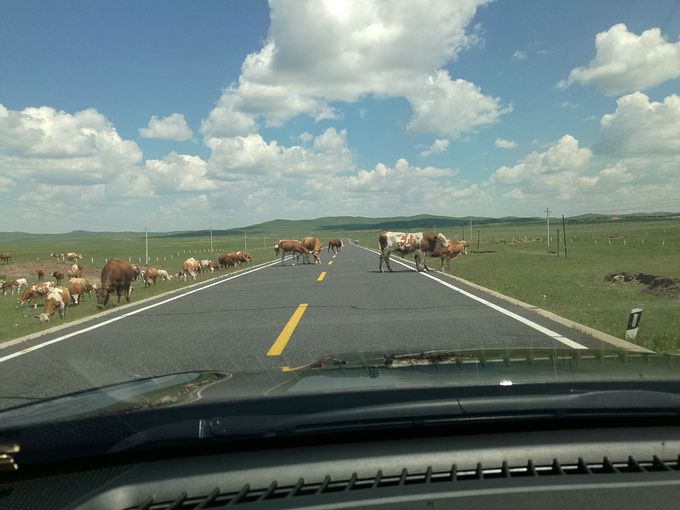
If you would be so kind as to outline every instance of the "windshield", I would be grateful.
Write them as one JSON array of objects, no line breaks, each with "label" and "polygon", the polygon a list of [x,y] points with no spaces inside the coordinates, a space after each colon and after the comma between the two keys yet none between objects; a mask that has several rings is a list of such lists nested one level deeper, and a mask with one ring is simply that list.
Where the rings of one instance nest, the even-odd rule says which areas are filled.
[{"label": "windshield", "polygon": [[[0,429],[113,414],[153,416],[165,410],[264,400],[297,419],[314,404],[331,413],[321,396],[369,395],[361,410],[377,417],[381,402],[435,398],[412,391],[429,388],[455,398],[457,412],[491,408],[464,401],[502,387],[514,395],[502,412],[554,405],[546,398],[530,405],[526,399],[607,389],[657,391],[678,380],[675,357],[680,351],[680,95],[680,10],[676,1],[403,1],[96,2],[3,2],[0,20]],[[292,426],[260,417],[255,423],[217,420],[213,434]],[[246,406],[201,415],[244,416]],[[622,407],[646,400],[618,395]]]}]

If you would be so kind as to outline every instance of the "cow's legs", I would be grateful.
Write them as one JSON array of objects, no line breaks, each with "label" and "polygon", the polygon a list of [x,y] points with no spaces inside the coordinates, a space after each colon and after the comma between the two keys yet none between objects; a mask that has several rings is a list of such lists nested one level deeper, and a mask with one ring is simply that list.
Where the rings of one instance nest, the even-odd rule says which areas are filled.
[{"label": "cow's legs", "polygon": [[391,268],[390,264],[389,259],[391,252],[388,251],[386,254],[382,253],[381,253],[380,257],[380,261],[379,268],[380,272],[383,272],[383,261],[387,267],[387,268],[390,272],[394,271]]},{"label": "cow's legs", "polygon": [[281,263],[282,267],[284,264],[285,252],[282,248],[281,253]]}]

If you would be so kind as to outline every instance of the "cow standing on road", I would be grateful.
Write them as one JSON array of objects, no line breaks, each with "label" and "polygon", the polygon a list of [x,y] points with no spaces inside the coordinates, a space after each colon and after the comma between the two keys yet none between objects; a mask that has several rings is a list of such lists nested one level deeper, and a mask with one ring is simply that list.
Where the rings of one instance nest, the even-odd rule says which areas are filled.
[{"label": "cow standing on road", "polygon": [[417,271],[427,271],[425,264],[425,255],[431,255],[436,250],[440,250],[445,249],[448,245],[448,239],[441,233],[437,234],[424,232],[420,233],[409,233],[391,232],[383,231],[378,238],[380,256],[379,271],[383,273],[383,262],[387,266],[388,270],[392,271],[389,261],[390,254],[394,251],[403,258],[406,255],[413,253],[415,258],[416,266]]}]

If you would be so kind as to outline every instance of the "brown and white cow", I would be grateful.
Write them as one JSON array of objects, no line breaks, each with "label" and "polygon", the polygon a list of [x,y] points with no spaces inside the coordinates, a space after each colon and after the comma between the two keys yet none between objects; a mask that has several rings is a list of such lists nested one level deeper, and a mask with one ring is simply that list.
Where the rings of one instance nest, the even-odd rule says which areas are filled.
[{"label": "brown and white cow", "polygon": [[150,267],[145,271],[144,278],[144,287],[151,286],[151,282],[152,280],[155,287],[157,276],[158,278],[158,271],[155,267]]},{"label": "brown and white cow", "polygon": [[24,291],[21,297],[17,301],[17,307],[21,307],[25,302],[33,299],[34,303],[34,308],[37,308],[37,298],[40,296],[46,296],[49,292],[51,290],[55,288],[55,282],[42,282],[35,284],[29,285]]},{"label": "brown and white cow", "polygon": [[68,290],[72,301],[74,305],[79,304],[79,299],[82,294],[86,292],[84,286],[80,282],[71,280],[69,282],[69,286]]},{"label": "brown and white cow", "polygon": [[58,260],[64,260],[64,254],[60,253],[51,253],[51,256],[57,259]]},{"label": "brown and white cow", "polygon": [[185,261],[183,265],[184,276],[185,282],[187,277],[187,276],[191,276],[195,281],[196,277],[196,274],[200,272],[200,263],[193,258],[190,258]]},{"label": "brown and white cow", "polygon": [[116,292],[118,297],[118,304],[120,304],[121,295],[125,294],[126,301],[130,303],[130,287],[133,273],[131,264],[121,259],[112,258],[104,266],[101,273],[101,280],[102,286],[96,290],[98,303],[97,308],[102,309],[107,305],[110,293]]},{"label": "brown and white cow", "polygon": [[[309,254],[310,252],[303,244],[296,240],[280,240],[277,245],[281,258],[282,265],[284,265],[284,259],[286,254],[290,253],[294,256],[302,255],[304,257],[305,254]],[[295,265],[295,261],[293,261],[293,266]]]},{"label": "brown and white cow", "polygon": [[436,234],[424,232],[416,233],[407,233],[383,231],[378,238],[380,256],[379,271],[383,273],[383,262],[387,266],[388,270],[392,271],[390,266],[389,259],[391,252],[395,252],[403,258],[405,255],[414,254],[417,271],[427,270],[425,263],[425,255],[431,255],[436,249],[443,249],[448,245],[448,241],[442,233]]},{"label": "brown and white cow", "polygon": [[330,252],[332,250],[337,253],[338,252],[344,247],[344,242],[341,240],[335,239],[333,239],[329,241],[328,250],[326,251]]},{"label": "brown and white cow", "polygon": [[70,300],[70,295],[68,289],[60,286],[49,291],[46,297],[44,311],[39,315],[33,316],[43,322],[49,322],[51,317],[57,309],[62,320],[65,315],[65,309]]},{"label": "brown and white cow", "polygon": [[67,260],[72,261],[77,263],[79,259],[82,259],[82,255],[78,253],[72,252],[68,252],[66,255]]},{"label": "brown and white cow", "polygon": [[11,255],[8,253],[2,253],[4,254],[0,254],[0,263],[4,263],[5,264],[9,263],[12,259],[11,260]]},{"label": "brown and white cow", "polygon": [[466,242],[455,242],[449,240],[447,248],[434,250],[431,256],[434,257],[440,257],[441,261],[441,269],[443,272],[445,263],[446,263],[447,270],[450,266],[450,260],[455,257],[461,253],[467,254],[467,249],[470,245]]},{"label": "brown and white cow", "polygon": [[81,264],[73,264],[71,268],[67,271],[67,274],[68,278],[78,278],[82,277],[82,273],[83,267]]},{"label": "brown and white cow", "polygon": [[157,275],[161,280],[162,281],[170,281],[172,277],[166,270],[160,269],[157,271]]},{"label": "brown and white cow", "polygon": [[[83,292],[88,293],[88,297],[90,297],[90,293],[98,288],[98,286],[96,282],[86,278],[73,278],[69,279],[69,291],[71,283],[79,283],[83,288]],[[70,291],[72,295],[74,293]]]},{"label": "brown and white cow", "polygon": [[7,291],[10,290],[13,296],[15,289],[20,291],[21,287],[20,281],[14,280],[11,281],[3,281],[0,284],[0,292],[4,295],[6,295]]},{"label": "brown and white cow", "polygon": [[[302,242],[302,243],[309,251],[315,258],[315,264],[321,264],[320,257],[321,244],[318,238],[314,237],[305,237]],[[310,263],[308,253],[303,260],[308,263]]]}]

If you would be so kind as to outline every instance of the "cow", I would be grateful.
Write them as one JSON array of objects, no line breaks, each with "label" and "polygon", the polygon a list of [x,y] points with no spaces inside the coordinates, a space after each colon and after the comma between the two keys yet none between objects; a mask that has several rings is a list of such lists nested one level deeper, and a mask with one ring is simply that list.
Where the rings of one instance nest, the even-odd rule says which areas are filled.
[{"label": "cow", "polygon": [[0,254],[0,263],[2,263],[6,264],[12,261],[11,256],[9,253],[3,253],[5,254]]},{"label": "cow", "polygon": [[[281,262],[284,266],[284,260],[286,253],[290,253],[296,256],[301,255],[304,257],[306,253],[308,255],[310,252],[303,244],[296,240],[280,240],[277,245],[279,252],[281,256]],[[293,261],[293,267],[296,263]]]},{"label": "cow", "polygon": [[55,278],[57,284],[60,285],[62,280],[64,279],[64,273],[59,271],[55,271],[50,275]]},{"label": "cow", "polygon": [[184,275],[184,279],[186,282],[187,275],[192,277],[195,281],[196,277],[196,273],[200,271],[200,263],[193,258],[190,258],[185,261],[183,265]]},{"label": "cow", "polygon": [[78,278],[82,277],[82,272],[83,268],[81,264],[73,264],[71,268],[67,272],[68,279],[69,278]]},{"label": "cow", "polygon": [[236,261],[228,254],[220,254],[218,257],[218,262],[220,266],[224,268],[229,267],[233,267],[236,265]]},{"label": "cow", "polygon": [[383,273],[383,262],[387,266],[388,270],[392,271],[389,261],[390,253],[393,251],[403,257],[408,254],[414,253],[417,271],[427,270],[425,263],[425,255],[431,255],[436,249],[443,249],[448,245],[448,241],[442,233],[436,234],[424,232],[418,233],[407,233],[383,231],[379,236],[379,250],[380,254],[379,271]]},{"label": "cow", "polygon": [[138,266],[136,265],[132,265],[133,273],[133,281],[137,281],[140,276],[140,270]]},{"label": "cow", "polygon": [[328,249],[327,252],[333,251],[337,253],[338,252],[344,247],[344,242],[341,240],[335,239],[333,239],[329,241]]},{"label": "cow", "polygon": [[69,290],[70,297],[74,305],[79,304],[79,299],[82,294],[86,292],[84,286],[80,282],[76,281],[70,280],[69,285],[68,292]]},{"label": "cow", "polygon": [[54,313],[55,309],[59,311],[59,315],[63,319],[65,315],[65,308],[70,300],[70,295],[68,289],[60,286],[49,291],[46,297],[44,311],[39,315],[33,316],[43,322],[49,322],[51,317]]},{"label": "cow", "polygon": [[96,291],[97,287],[97,283],[93,281],[86,278],[71,278],[69,281],[69,287],[70,289],[70,284],[75,283],[82,285],[84,292],[88,293],[88,298],[92,290]]},{"label": "cow", "polygon": [[40,281],[44,278],[45,274],[45,270],[43,268],[39,268],[37,271],[37,276],[39,281]]},{"label": "cow", "polygon": [[21,285],[19,281],[15,280],[11,281],[3,281],[0,285],[0,291],[4,296],[5,294],[6,296],[7,290],[11,290],[11,294],[13,295],[14,294],[14,290],[16,289],[20,291],[21,287]]},{"label": "cow", "polygon": [[447,270],[450,266],[450,260],[455,257],[461,253],[467,254],[467,249],[470,245],[466,242],[455,242],[449,240],[447,248],[434,250],[431,256],[434,257],[441,257],[441,269],[443,272],[445,263],[446,263]]},{"label": "cow", "polygon": [[155,287],[157,276],[158,278],[158,270],[155,268],[151,267],[146,270],[144,278],[144,287],[151,286],[151,282],[152,280]]},{"label": "cow", "polygon": [[[320,256],[321,244],[318,238],[312,237],[305,237],[302,242],[302,243],[309,251],[314,256],[315,260],[315,264],[321,264]],[[306,254],[304,261],[309,263],[309,254]]]},{"label": "cow", "polygon": [[82,259],[82,255],[78,253],[72,252],[70,252],[66,254],[66,258],[70,261],[76,262],[77,263],[79,259]]},{"label": "cow", "polygon": [[37,308],[37,296],[46,296],[49,292],[51,290],[55,288],[55,282],[42,282],[35,284],[29,285],[24,291],[21,297],[17,301],[17,307],[21,307],[25,302],[33,299],[34,303],[34,308]]},{"label": "cow", "polygon": [[51,253],[51,256],[57,259],[58,260],[64,260],[64,254],[58,253]]},{"label": "cow", "polygon": [[101,280],[102,286],[96,290],[97,299],[98,301],[97,308],[102,309],[107,305],[109,298],[109,294],[115,291],[118,297],[118,304],[120,304],[121,295],[124,294],[128,303],[130,302],[130,287],[133,272],[131,264],[121,259],[112,258],[104,266],[101,273]]},{"label": "cow", "polygon": [[157,276],[161,278],[161,281],[170,281],[172,277],[173,276],[169,275],[167,271],[162,269],[159,269],[157,272]]}]

